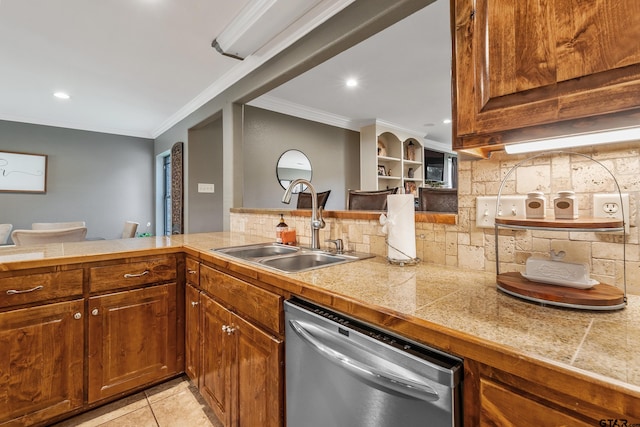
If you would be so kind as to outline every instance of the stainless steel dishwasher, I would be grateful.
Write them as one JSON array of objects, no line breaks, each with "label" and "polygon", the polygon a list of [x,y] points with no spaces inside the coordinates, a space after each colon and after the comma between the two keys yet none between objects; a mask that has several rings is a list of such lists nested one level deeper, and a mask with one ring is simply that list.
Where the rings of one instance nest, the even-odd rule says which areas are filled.
[{"label": "stainless steel dishwasher", "polygon": [[286,413],[287,427],[389,427],[462,426],[461,402],[462,363],[460,359],[372,327],[338,313],[299,299],[285,301],[286,341]]}]

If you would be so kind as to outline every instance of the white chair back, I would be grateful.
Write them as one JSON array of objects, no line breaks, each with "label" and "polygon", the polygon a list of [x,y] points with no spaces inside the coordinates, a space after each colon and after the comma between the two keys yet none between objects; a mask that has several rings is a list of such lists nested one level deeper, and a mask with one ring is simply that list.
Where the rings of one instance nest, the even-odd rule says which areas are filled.
[{"label": "white chair back", "polygon": [[6,244],[11,233],[12,228],[13,228],[12,224],[0,224],[0,244]]},{"label": "white chair back", "polygon": [[71,228],[47,230],[15,230],[11,233],[11,237],[14,243],[18,246],[33,245],[51,243],[72,242],[83,241],[86,239],[87,227],[74,227],[76,228]]},{"label": "white chair back", "polygon": [[137,229],[139,223],[130,221],[126,221],[124,227],[122,235],[122,238],[131,238],[135,237]]},{"label": "white chair back", "polygon": [[61,222],[39,223],[32,223],[32,230],[46,230],[61,229],[81,227],[85,227],[86,223],[83,221],[73,221],[71,222]]}]

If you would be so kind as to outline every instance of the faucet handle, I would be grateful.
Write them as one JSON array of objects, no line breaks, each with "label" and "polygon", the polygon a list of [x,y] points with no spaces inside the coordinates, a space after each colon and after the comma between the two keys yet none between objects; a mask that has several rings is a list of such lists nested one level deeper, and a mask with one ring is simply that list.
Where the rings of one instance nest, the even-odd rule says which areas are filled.
[{"label": "faucet handle", "polygon": [[331,243],[335,244],[336,248],[336,253],[338,254],[342,254],[344,250],[343,242],[342,239],[338,239],[332,240],[333,239],[328,239],[324,241],[327,243]]}]

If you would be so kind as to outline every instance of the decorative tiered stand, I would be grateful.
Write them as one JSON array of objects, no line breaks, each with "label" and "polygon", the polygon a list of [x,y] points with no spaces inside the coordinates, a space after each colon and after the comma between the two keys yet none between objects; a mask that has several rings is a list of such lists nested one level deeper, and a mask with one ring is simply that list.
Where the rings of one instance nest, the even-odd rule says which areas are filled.
[{"label": "decorative tiered stand", "polygon": [[[497,285],[498,289],[510,295],[537,303],[587,310],[619,310],[626,306],[626,253],[623,249],[623,273],[624,289],[609,284],[599,283],[588,289],[584,289],[537,282],[526,279],[520,272],[500,272],[499,252],[499,230],[503,228],[508,229],[580,232],[624,233],[625,225],[623,220],[615,218],[584,218],[563,220],[551,219],[527,219],[523,217],[510,217],[498,216],[495,220],[495,238],[497,277]],[[498,195],[498,206],[500,206],[500,197],[505,183],[509,177],[518,167],[534,159],[552,154],[564,154],[557,151],[533,156],[518,163],[511,169],[502,181]],[[606,167],[599,162],[587,156],[578,153],[563,153],[586,157],[602,166],[611,176],[620,197],[620,205],[622,209],[622,196],[616,179]]]}]

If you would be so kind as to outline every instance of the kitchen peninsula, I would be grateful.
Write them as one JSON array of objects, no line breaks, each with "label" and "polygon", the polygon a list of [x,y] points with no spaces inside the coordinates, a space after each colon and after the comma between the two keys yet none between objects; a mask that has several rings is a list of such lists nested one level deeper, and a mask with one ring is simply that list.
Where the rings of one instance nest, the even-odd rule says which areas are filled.
[{"label": "kitchen peninsula", "polygon": [[[496,291],[495,274],[469,271],[425,263],[403,267],[391,265],[381,257],[294,274],[282,274],[211,252],[212,248],[263,242],[267,239],[240,233],[220,232],[134,239],[55,244],[35,247],[7,247],[0,249],[0,284],[3,296],[0,339],[9,341],[23,325],[8,322],[13,314],[67,304],[73,307],[68,318],[82,319],[86,328],[96,327],[101,308],[93,315],[94,303],[113,294],[140,295],[140,301],[162,301],[153,308],[167,314],[164,335],[170,340],[162,351],[154,348],[159,368],[138,366],[138,382],[109,394],[109,387],[99,388],[105,395],[93,394],[92,336],[81,326],[74,326],[79,340],[71,343],[82,357],[81,342],[88,342],[87,359],[78,356],[72,364],[79,377],[66,380],[80,384],[75,406],[46,413],[47,403],[31,398],[40,395],[33,387],[50,381],[44,371],[30,377],[29,403],[39,406],[19,412],[0,411],[0,424],[39,425],[68,416],[188,371],[189,349],[183,344],[191,326],[185,312],[185,288],[194,281],[201,293],[219,292],[211,286],[226,288],[224,297],[215,296],[216,305],[227,306],[240,285],[273,297],[275,306],[263,306],[264,312],[275,307],[277,322],[251,307],[240,306],[232,315],[257,323],[278,341],[282,327],[281,302],[293,294],[458,356],[464,359],[464,425],[540,425],[551,422],[560,425],[599,425],[600,420],[627,419],[629,424],[640,423],[640,358],[635,337],[639,335],[640,297],[630,294],[625,310],[604,313],[565,310],[527,303]],[[14,303],[6,292],[17,284],[37,286],[36,282],[18,280],[39,275],[53,281],[63,275],[72,286],[38,301],[36,291],[18,295]],[[11,400],[19,398],[15,388],[26,387],[26,378],[13,378],[8,355],[0,359],[0,391]],[[145,267],[149,272],[128,285],[106,279]],[[242,416],[242,406],[229,418],[232,425]],[[24,342],[10,344],[19,354]],[[34,370],[42,366],[25,355]],[[281,413],[275,413],[275,425],[282,423]],[[10,400],[3,408],[18,407]]]}]

